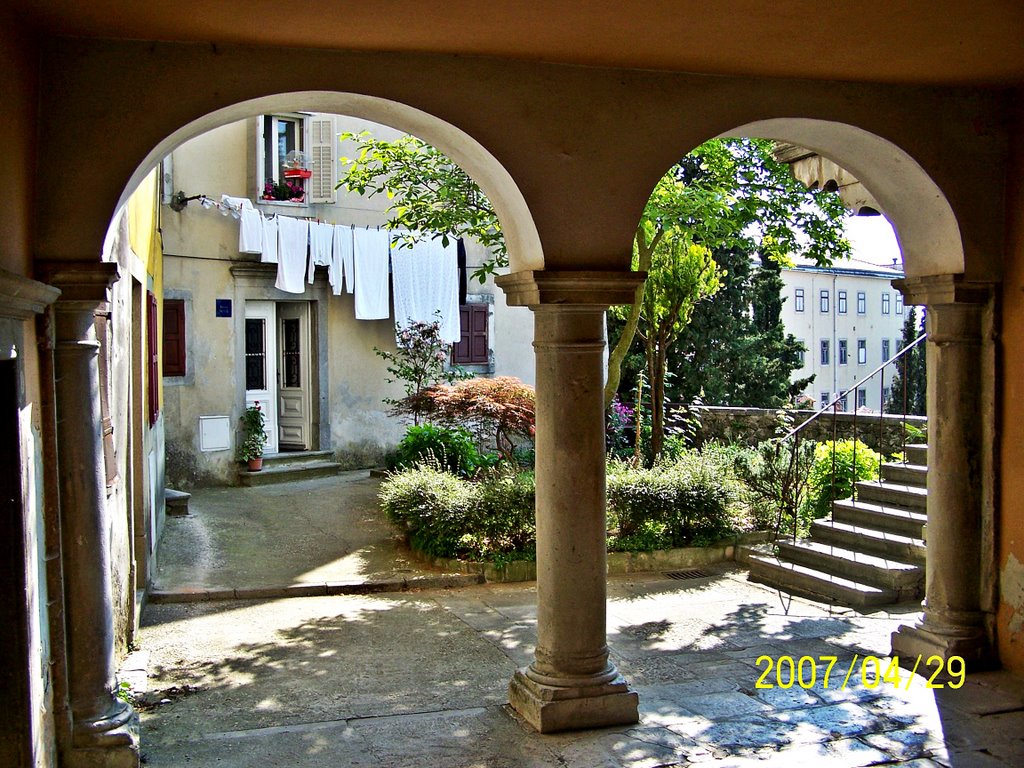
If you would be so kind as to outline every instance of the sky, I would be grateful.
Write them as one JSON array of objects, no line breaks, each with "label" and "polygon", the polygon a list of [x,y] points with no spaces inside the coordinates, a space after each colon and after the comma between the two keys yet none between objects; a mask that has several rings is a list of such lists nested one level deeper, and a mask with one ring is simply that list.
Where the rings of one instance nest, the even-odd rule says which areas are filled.
[{"label": "sky", "polygon": [[852,246],[852,257],[849,266],[856,266],[866,264],[892,268],[895,260],[896,268],[902,269],[902,260],[901,251],[892,226],[884,216],[852,216],[847,219],[845,225],[846,236]]}]

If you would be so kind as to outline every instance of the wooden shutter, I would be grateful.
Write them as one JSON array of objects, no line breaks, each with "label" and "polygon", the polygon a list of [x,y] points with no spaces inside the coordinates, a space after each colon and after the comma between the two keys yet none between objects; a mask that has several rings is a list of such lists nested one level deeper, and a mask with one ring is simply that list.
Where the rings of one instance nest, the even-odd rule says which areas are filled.
[{"label": "wooden shutter", "polygon": [[460,322],[461,336],[460,340],[453,348],[453,362],[457,364],[487,364],[489,360],[489,339],[488,335],[489,315],[489,304],[471,304],[460,307]]},{"label": "wooden shutter", "polygon": [[316,117],[311,120],[311,137],[310,156],[312,164],[312,176],[307,183],[307,190],[309,194],[309,201],[313,203],[333,203],[335,199],[335,137],[333,120],[329,117]]},{"label": "wooden shutter", "polygon": [[157,300],[153,293],[147,291],[147,359],[148,363],[147,388],[148,416],[150,425],[155,424],[159,409],[159,348]]},{"label": "wooden shutter", "polygon": [[163,365],[162,376],[184,376],[186,372],[185,323],[185,309],[183,300],[173,300],[165,299],[163,305],[163,347],[162,351]]}]

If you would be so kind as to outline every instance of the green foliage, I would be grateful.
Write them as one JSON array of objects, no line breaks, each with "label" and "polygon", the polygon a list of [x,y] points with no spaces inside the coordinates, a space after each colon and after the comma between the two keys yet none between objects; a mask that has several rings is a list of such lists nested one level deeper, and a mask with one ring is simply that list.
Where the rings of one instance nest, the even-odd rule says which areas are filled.
[{"label": "green foliage", "polygon": [[422,466],[389,476],[382,484],[379,493],[380,504],[391,520],[405,528],[414,547],[430,555],[441,557],[464,557],[476,559],[508,559],[511,554],[520,559],[531,559],[535,553],[534,499],[535,489],[532,473],[497,471],[488,474],[478,482],[470,482],[430,467]]},{"label": "green foliage", "polygon": [[855,481],[878,479],[882,456],[862,442],[848,439],[820,443],[815,447],[813,460],[808,479],[808,490],[800,513],[809,520],[825,517],[831,512],[831,501],[851,497]]},{"label": "green foliage", "polygon": [[[428,323],[416,321],[403,329],[396,328],[396,352],[384,351],[374,346],[374,352],[388,363],[386,370],[390,376],[384,379],[389,383],[402,382],[406,398],[400,399],[385,398],[384,402],[392,406],[393,412],[397,414],[412,414],[415,424],[419,424],[421,413],[420,406],[422,393],[430,387],[442,382],[450,384],[469,375],[460,368],[448,365],[448,345],[441,340],[439,320]],[[406,407],[407,401],[414,404]]]},{"label": "green foliage", "polygon": [[471,477],[481,469],[493,466],[497,461],[497,454],[481,454],[471,433],[463,428],[446,428],[428,424],[409,426],[405,435],[395,451],[388,457],[388,469],[405,469],[421,464],[432,464],[438,469],[456,475]]},{"label": "green foliage", "polygon": [[490,202],[477,185],[461,168],[440,151],[419,139],[409,136],[390,141],[374,138],[368,131],[359,134],[345,133],[339,138],[355,144],[355,157],[341,157],[341,177],[337,187],[365,196],[384,194],[393,201],[386,210],[388,229],[409,231],[399,239],[398,245],[411,245],[418,237],[439,237],[447,244],[448,238],[471,237],[489,249],[494,256],[473,274],[482,282],[498,267],[508,265],[507,252],[499,220]]},{"label": "green foliage", "polygon": [[673,461],[661,461],[649,468],[639,468],[623,462],[610,461],[608,469],[608,524],[614,532],[609,543],[610,549],[634,550],[644,548],[656,543],[657,548],[707,545],[747,528],[748,522],[745,515],[746,493],[733,468],[733,457],[719,447],[713,446],[702,450],[685,452]]},{"label": "green foliage", "polygon": [[253,406],[247,407],[241,418],[242,438],[238,448],[238,457],[240,461],[248,461],[262,456],[267,440],[265,429],[265,418],[258,401]]}]

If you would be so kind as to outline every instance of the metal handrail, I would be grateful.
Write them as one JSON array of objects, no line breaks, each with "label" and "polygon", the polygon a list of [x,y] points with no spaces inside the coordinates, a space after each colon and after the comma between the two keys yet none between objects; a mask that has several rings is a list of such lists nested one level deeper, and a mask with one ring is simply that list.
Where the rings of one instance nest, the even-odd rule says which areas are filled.
[{"label": "metal handrail", "polygon": [[[816,412],[810,417],[784,435],[775,439],[782,441],[794,436],[821,416],[831,410],[849,394],[858,390],[869,380],[890,365],[896,362],[926,339],[927,333],[922,333],[919,337],[898,352],[880,365],[869,374],[861,379],[851,387],[839,393],[825,406]],[[856,415],[856,404],[852,412]]]}]

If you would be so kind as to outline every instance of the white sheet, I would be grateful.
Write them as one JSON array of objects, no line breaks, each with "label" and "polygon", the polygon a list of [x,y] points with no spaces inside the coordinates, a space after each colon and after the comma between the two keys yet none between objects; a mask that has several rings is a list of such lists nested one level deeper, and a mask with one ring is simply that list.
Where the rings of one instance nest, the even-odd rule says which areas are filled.
[{"label": "white sheet", "polygon": [[334,232],[333,225],[320,222],[309,222],[310,241],[308,275],[308,283],[313,284],[315,276],[315,266],[331,266],[332,258],[332,247]]},{"label": "white sheet", "polygon": [[413,322],[440,322],[440,338],[447,343],[458,343],[461,338],[459,303],[459,281],[457,259],[457,243],[451,239],[446,248],[440,237],[419,241],[411,248],[396,245],[391,254],[394,283],[395,324],[400,330]]},{"label": "white sheet", "polygon": [[308,240],[308,221],[282,216],[278,218],[279,234],[279,257],[276,287],[285,292],[300,294],[306,291],[305,277]]},{"label": "white sheet", "polygon": [[343,281],[346,285],[348,294],[354,291],[353,242],[353,230],[351,226],[341,225],[335,225],[332,246],[332,258],[329,273],[329,280],[334,295],[341,295],[343,288]]},{"label": "white sheet", "polygon": [[220,202],[239,209],[240,219],[239,242],[239,253],[247,253],[260,254],[263,250],[263,215],[255,209],[248,198],[232,197],[224,194]]},{"label": "white sheet", "polygon": [[389,232],[380,230],[356,228],[353,233],[355,314],[357,319],[366,320],[386,319],[390,316],[388,275],[389,259]]},{"label": "white sheet", "polygon": [[261,258],[262,263],[278,264],[278,223],[277,216],[263,217],[263,248]]}]

